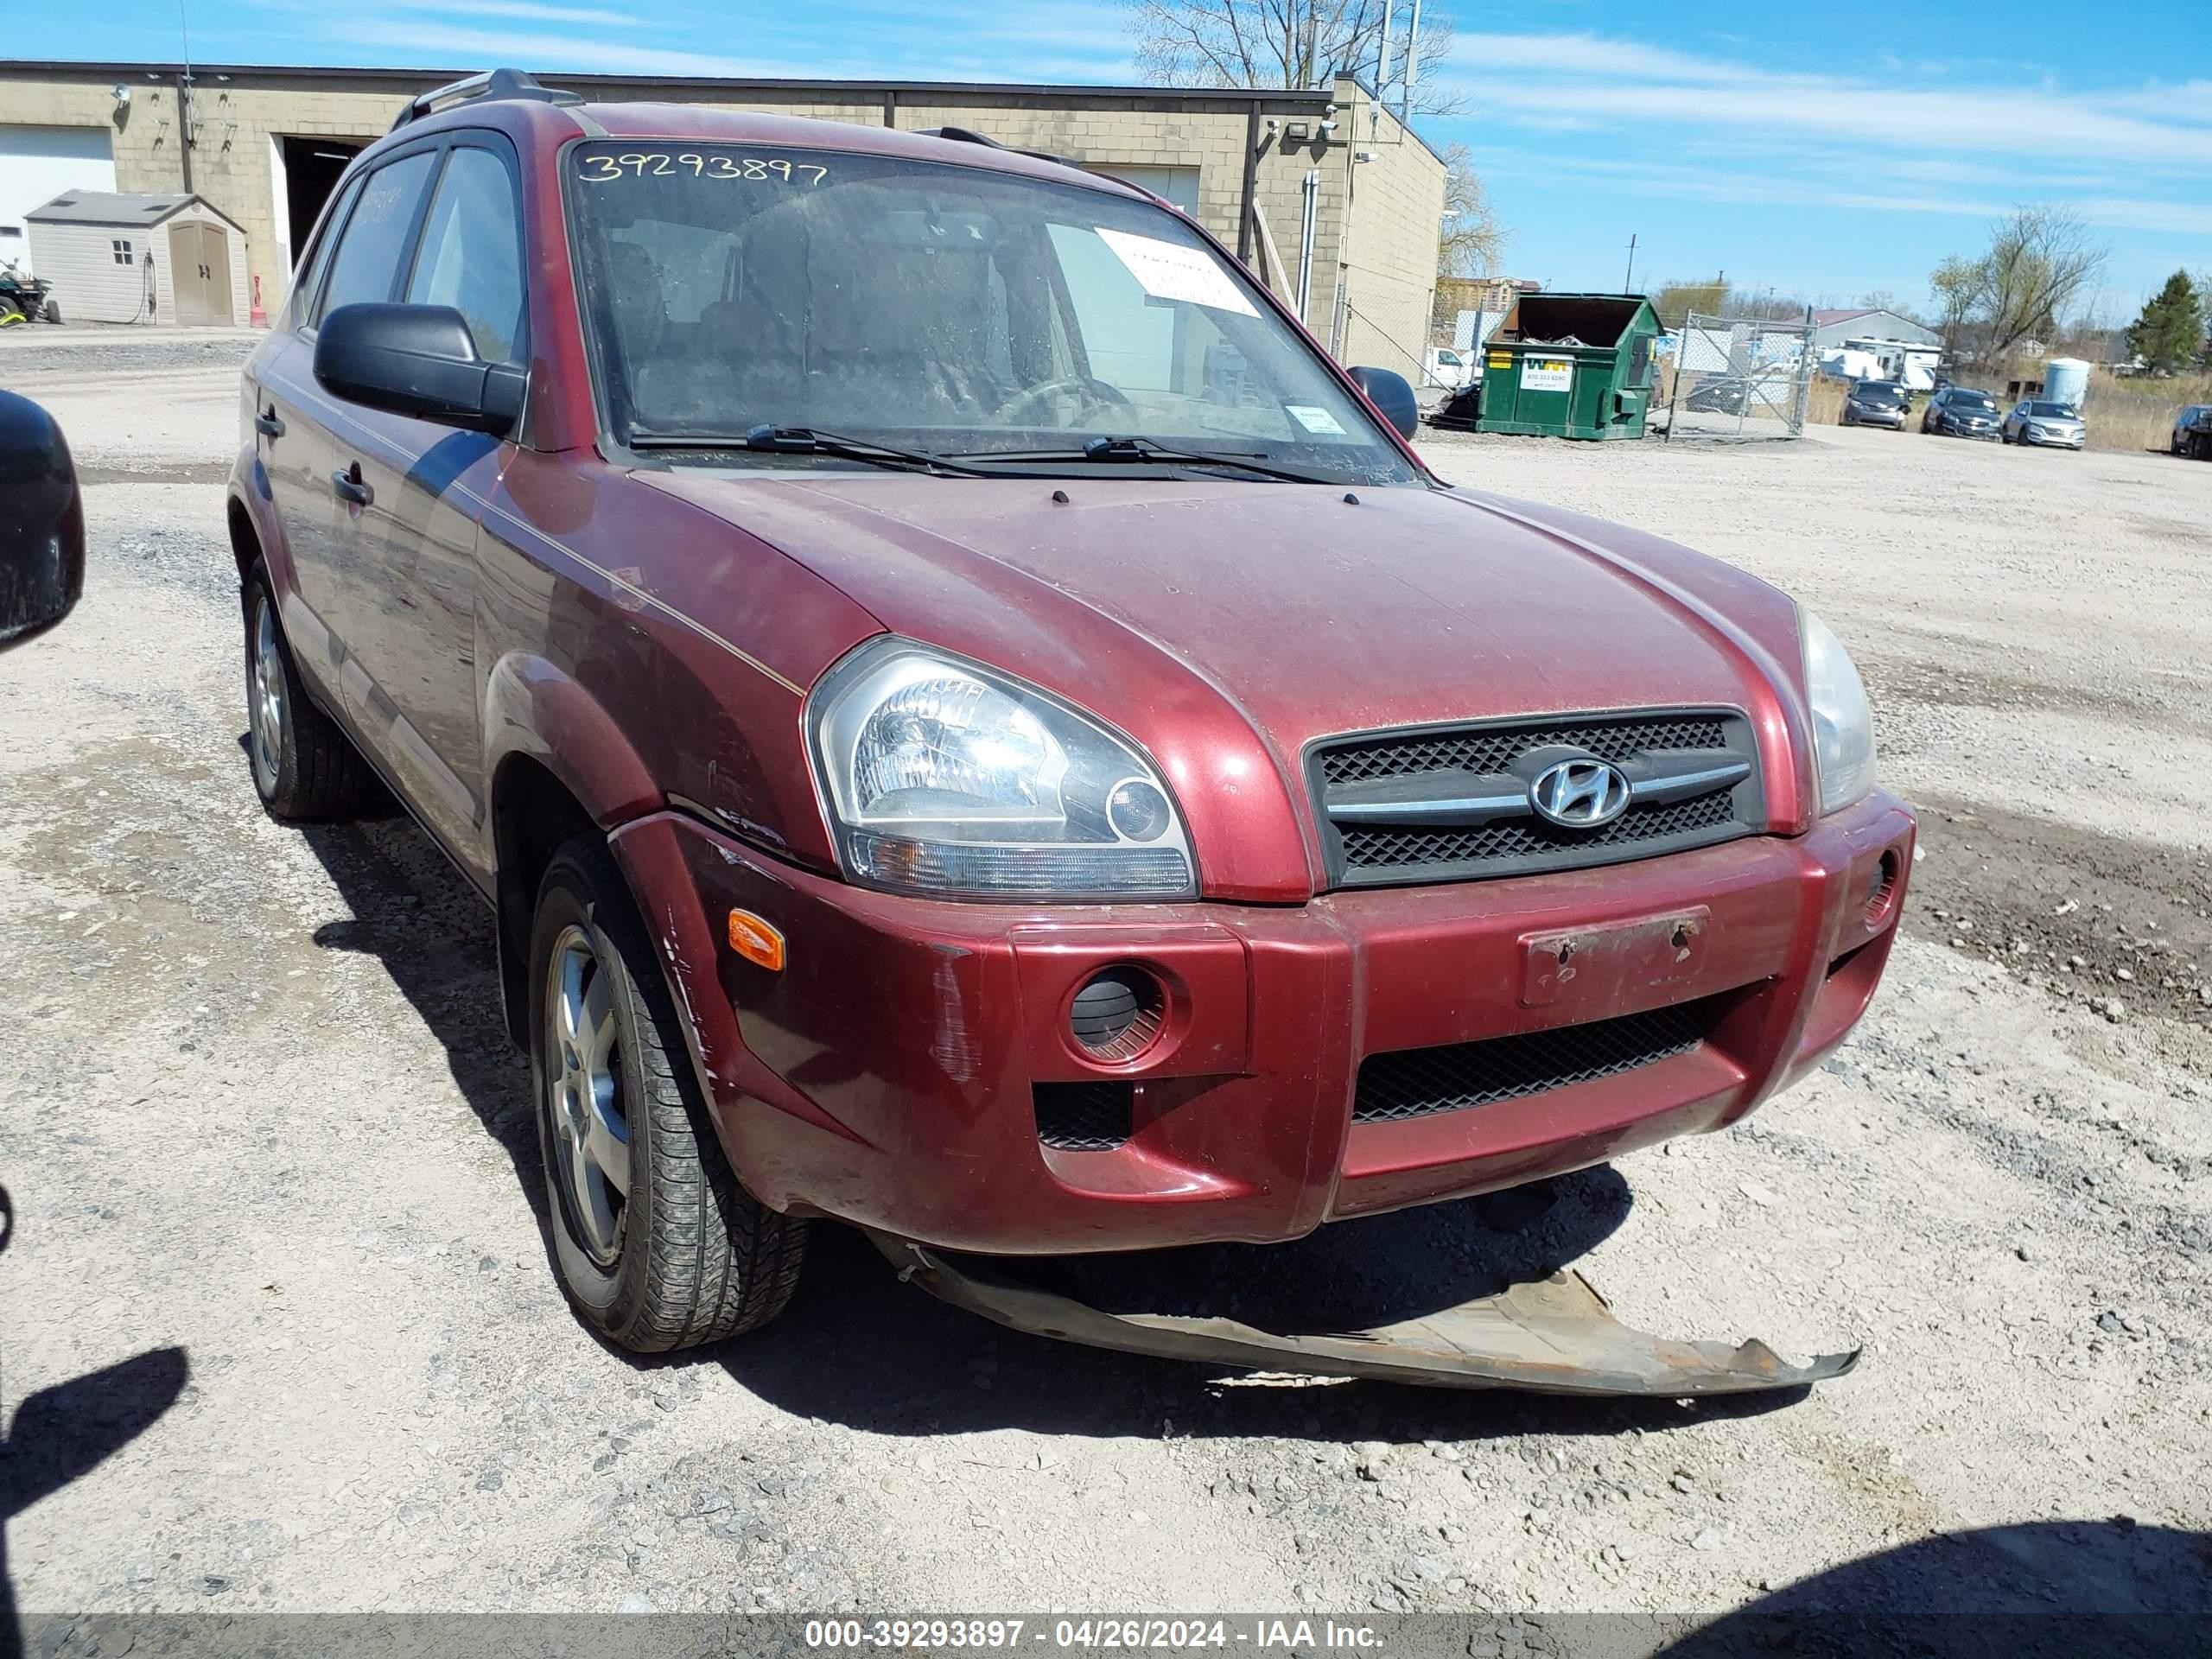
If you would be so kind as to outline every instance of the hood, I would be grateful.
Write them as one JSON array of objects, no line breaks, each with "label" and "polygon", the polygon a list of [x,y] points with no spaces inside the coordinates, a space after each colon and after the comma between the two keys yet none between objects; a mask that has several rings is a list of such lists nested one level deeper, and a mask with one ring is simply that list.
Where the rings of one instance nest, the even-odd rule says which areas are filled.
[{"label": "hood", "polygon": [[[1300,753],[1312,740],[1344,732],[1431,722],[1663,705],[1726,704],[1745,709],[1777,745],[1765,770],[1790,772],[1797,658],[1795,606],[1751,576],[1633,531],[1496,497],[1457,491],[1101,478],[951,480],[896,474],[760,477],[680,469],[641,477],[778,547],[842,590],[892,631],[956,651],[1028,678],[1112,721],[1160,758],[1185,801],[1219,785],[1221,728],[1198,713],[1201,703],[1233,709],[1305,810]],[[1795,812],[1795,790],[1769,790],[1777,810]]]}]

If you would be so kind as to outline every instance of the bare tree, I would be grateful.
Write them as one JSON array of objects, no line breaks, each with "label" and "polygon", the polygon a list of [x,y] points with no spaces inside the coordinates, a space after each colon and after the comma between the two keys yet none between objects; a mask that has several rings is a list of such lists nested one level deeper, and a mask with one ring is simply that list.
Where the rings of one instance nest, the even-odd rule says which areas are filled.
[{"label": "bare tree", "polygon": [[1993,226],[1990,249],[1981,263],[1986,276],[1980,308],[1989,332],[1988,355],[2000,359],[2030,336],[2056,332],[2057,313],[2072,308],[2083,299],[2107,263],[2109,250],[2093,240],[2087,223],[2077,213],[2060,206],[2023,207]]},{"label": "bare tree", "polygon": [[1439,249],[1438,276],[1446,277],[1470,277],[1494,275],[1501,261],[1507,236],[1490,206],[1483,182],[1474,169],[1471,155],[1465,144],[1454,142],[1445,149],[1446,181],[1445,209]]},{"label": "bare tree", "polygon": [[1959,353],[1962,332],[1980,308],[1989,283],[1986,260],[1952,256],[1944,259],[1929,276],[1929,288],[1936,301],[1946,359],[1955,359]]},{"label": "bare tree", "polygon": [[1681,327],[1687,315],[1692,313],[1711,316],[1723,315],[1731,291],[1724,276],[1709,280],[1674,280],[1663,283],[1649,296],[1662,326],[1672,329]]},{"label": "bare tree", "polygon": [[[1135,58],[1141,72],[1152,83],[1180,86],[1309,88],[1327,86],[1336,74],[1355,74],[1383,94],[1404,83],[1406,44],[1412,31],[1413,0],[1123,0],[1135,41]],[[1452,47],[1452,25],[1443,8],[1422,1],[1414,75],[1413,111],[1433,117],[1456,113],[1465,102],[1440,77]]]}]

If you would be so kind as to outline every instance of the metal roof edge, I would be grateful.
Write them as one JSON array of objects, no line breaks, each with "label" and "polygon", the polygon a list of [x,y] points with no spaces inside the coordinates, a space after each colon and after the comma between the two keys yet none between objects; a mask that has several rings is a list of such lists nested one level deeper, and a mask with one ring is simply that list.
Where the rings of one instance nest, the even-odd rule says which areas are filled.
[{"label": "metal roof edge", "polygon": [[[569,82],[580,87],[662,86],[802,92],[849,92],[855,94],[918,93],[973,96],[1039,96],[1230,103],[1325,104],[1333,99],[1332,88],[1299,89],[1116,85],[1113,84],[913,80],[883,78],[840,79],[601,73],[549,69],[533,72],[543,82]],[[188,67],[195,84],[219,79],[283,78],[390,81],[431,87],[480,72],[470,69],[195,62]],[[55,73],[112,79],[137,75],[175,78],[187,72],[181,62],[0,59],[0,79]]]}]

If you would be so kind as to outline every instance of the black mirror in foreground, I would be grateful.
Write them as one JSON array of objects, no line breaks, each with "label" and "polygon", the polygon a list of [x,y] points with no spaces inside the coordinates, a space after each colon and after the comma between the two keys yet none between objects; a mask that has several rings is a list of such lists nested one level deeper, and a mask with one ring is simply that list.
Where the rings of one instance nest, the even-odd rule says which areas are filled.
[{"label": "black mirror in foreground", "polygon": [[24,642],[66,617],[82,594],[85,561],[85,529],[81,498],[72,457],[60,430],[46,410],[20,396],[0,390],[0,651]]},{"label": "black mirror in foreground", "polygon": [[1356,366],[1348,371],[1351,378],[1362,390],[1376,410],[1402,436],[1409,440],[1417,435],[1420,416],[1419,405],[1412,385],[1402,376],[1389,370],[1370,366]]},{"label": "black mirror in foreground", "polygon": [[454,426],[504,435],[512,429],[522,414],[527,377],[522,369],[508,365],[486,363],[478,355],[470,330],[461,311],[449,307],[382,303],[359,303],[340,307],[321,319],[315,342],[313,373],[327,391],[345,400]]}]

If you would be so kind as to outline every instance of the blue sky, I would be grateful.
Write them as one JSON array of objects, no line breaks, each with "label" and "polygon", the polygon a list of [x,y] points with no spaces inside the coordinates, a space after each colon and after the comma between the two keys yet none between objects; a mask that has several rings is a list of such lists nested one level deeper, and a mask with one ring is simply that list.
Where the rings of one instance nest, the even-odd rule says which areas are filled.
[{"label": "blue sky", "polygon": [[[1510,235],[1508,269],[1554,287],[1617,287],[1635,233],[1639,283],[1725,270],[1732,281],[1844,305],[1877,289],[1921,301],[1929,269],[1947,252],[1978,249],[1989,219],[2021,201],[2064,201],[2088,217],[2113,252],[2096,309],[2120,321],[2176,267],[2212,271],[2212,0],[1848,0],[1818,7],[1752,0],[1431,0],[1453,16],[1458,39],[1446,79],[1469,100],[1465,115],[1424,128],[1433,141],[1469,143]],[[194,55],[205,61],[479,67],[496,60],[541,70],[1122,82],[1135,79],[1123,12],[1114,1],[817,0],[799,8],[690,0],[188,0]],[[174,60],[179,48],[177,0],[103,0],[96,8],[30,7],[13,17],[7,51],[25,57]]]}]

